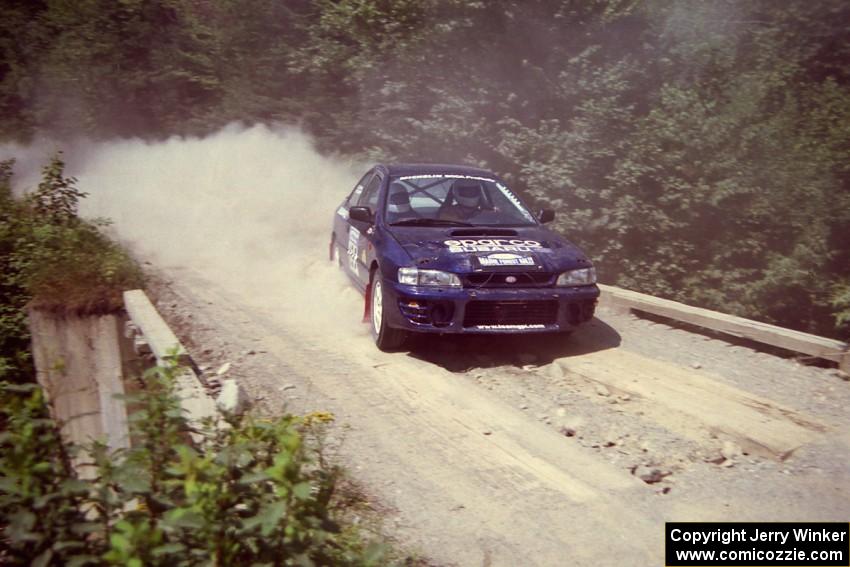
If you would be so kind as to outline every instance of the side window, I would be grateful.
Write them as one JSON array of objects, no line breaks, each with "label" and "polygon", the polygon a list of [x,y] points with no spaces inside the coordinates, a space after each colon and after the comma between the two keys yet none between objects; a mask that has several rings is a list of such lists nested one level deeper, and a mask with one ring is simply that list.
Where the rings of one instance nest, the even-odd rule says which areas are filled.
[{"label": "side window", "polygon": [[377,208],[380,188],[382,180],[380,176],[375,175],[369,182],[361,197],[357,205],[369,207],[374,214],[377,210]]},{"label": "side window", "polygon": [[369,179],[373,174],[372,170],[365,175],[361,179],[357,184],[352,192],[347,199],[346,204],[346,208],[355,205],[358,201]]}]

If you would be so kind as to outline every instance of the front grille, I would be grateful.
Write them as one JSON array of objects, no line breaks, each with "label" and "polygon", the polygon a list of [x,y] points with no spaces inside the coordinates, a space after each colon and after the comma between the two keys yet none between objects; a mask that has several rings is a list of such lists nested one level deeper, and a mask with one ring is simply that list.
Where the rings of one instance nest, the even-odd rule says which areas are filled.
[{"label": "front grille", "polygon": [[551,325],[556,323],[558,311],[558,302],[554,300],[534,300],[530,301],[471,301],[467,303],[463,323],[464,327],[472,327],[484,325]]},{"label": "front grille", "polygon": [[542,272],[529,272],[531,271],[517,272],[489,271],[468,274],[464,276],[463,281],[465,287],[486,288],[536,287],[544,287],[553,284],[554,274]]}]

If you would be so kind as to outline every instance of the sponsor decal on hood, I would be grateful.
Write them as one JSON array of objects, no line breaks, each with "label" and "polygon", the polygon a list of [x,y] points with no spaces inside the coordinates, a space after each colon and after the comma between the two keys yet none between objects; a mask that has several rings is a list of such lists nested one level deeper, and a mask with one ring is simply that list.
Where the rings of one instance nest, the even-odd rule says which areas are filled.
[{"label": "sponsor decal on hood", "polygon": [[539,241],[522,239],[508,239],[494,238],[492,239],[463,239],[445,240],[444,243],[447,246],[450,253],[487,252],[531,252],[541,250],[543,247]]}]

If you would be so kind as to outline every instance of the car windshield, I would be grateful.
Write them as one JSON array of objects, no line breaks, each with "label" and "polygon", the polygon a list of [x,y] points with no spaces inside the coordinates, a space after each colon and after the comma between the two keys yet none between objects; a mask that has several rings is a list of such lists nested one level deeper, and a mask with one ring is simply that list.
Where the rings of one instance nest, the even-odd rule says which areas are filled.
[{"label": "car windshield", "polygon": [[475,176],[452,174],[422,174],[391,177],[386,204],[385,221],[392,225],[423,226],[527,226],[536,224],[535,218],[508,188],[495,179]]}]

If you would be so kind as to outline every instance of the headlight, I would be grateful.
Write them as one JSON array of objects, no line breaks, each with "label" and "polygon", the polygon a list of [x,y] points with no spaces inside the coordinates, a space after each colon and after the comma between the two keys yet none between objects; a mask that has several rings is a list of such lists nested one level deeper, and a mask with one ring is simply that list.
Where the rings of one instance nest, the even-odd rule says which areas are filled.
[{"label": "headlight", "polygon": [[436,270],[425,270],[412,267],[403,267],[398,269],[398,279],[399,283],[408,285],[423,286],[461,287],[461,283],[458,277],[454,274]]},{"label": "headlight", "polygon": [[558,278],[556,284],[558,286],[579,286],[595,284],[596,282],[596,273],[595,268],[591,267],[589,268],[577,269],[562,273]]}]

